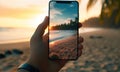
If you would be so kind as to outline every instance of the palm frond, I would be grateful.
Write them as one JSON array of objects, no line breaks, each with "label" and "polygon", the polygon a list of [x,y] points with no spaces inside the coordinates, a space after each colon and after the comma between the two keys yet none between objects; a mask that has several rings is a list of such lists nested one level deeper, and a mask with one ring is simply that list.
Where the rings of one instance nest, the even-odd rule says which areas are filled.
[{"label": "palm frond", "polygon": [[87,12],[95,3],[96,5],[97,0],[89,0],[87,7]]}]

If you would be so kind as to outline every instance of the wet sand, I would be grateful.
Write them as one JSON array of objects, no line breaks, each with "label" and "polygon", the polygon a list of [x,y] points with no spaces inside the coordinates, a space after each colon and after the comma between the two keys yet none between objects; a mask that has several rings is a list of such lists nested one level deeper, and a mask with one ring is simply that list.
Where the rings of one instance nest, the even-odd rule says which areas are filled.
[{"label": "wet sand", "polygon": [[64,39],[53,42],[50,44],[50,51],[49,49],[50,54],[49,57],[52,57],[54,54],[58,56],[58,59],[77,59],[77,47],[78,49],[77,42],[78,44],[77,39],[77,35],[75,35]]}]

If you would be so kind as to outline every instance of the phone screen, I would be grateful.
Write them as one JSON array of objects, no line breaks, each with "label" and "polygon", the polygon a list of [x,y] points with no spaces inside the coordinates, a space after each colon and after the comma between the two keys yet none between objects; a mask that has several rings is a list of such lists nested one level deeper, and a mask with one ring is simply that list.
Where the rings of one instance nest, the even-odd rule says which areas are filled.
[{"label": "phone screen", "polygon": [[79,15],[79,11],[78,9],[79,5],[77,1],[50,1],[49,6],[49,18],[50,16],[49,25],[49,58],[52,59],[66,59],[73,60],[77,59],[78,55],[78,27]]}]

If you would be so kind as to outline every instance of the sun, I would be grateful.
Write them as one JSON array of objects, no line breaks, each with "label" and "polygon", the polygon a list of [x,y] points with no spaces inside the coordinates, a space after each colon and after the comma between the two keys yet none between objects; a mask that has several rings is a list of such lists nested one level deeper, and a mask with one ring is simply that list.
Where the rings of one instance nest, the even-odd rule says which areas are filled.
[{"label": "sun", "polygon": [[49,26],[49,29],[52,30],[52,26]]},{"label": "sun", "polygon": [[44,14],[42,15],[41,13],[39,16],[39,14],[35,16],[28,20],[30,21],[28,22],[30,25],[30,27],[35,28],[40,24],[41,24],[44,19],[46,15]]},{"label": "sun", "polygon": [[51,45],[55,44],[55,42],[50,42]]}]

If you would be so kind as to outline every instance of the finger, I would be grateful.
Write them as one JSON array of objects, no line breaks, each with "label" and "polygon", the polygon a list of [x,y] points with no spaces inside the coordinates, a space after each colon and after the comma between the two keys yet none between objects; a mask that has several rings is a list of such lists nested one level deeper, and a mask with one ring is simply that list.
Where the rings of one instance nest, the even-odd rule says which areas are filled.
[{"label": "finger", "polygon": [[44,54],[47,54],[46,56],[48,59],[49,54],[48,56],[48,51],[49,50],[48,45],[49,44],[48,37],[48,33],[43,36],[43,41],[45,48],[44,46],[46,53]]},{"label": "finger", "polygon": [[46,28],[47,28],[49,21],[49,19],[47,15],[44,20],[37,28],[34,34],[35,37],[42,37]]},{"label": "finger", "polygon": [[79,49],[78,54],[78,59],[82,54],[82,50]]},{"label": "finger", "polygon": [[79,44],[79,49],[83,49],[83,45],[81,44]]},{"label": "finger", "polygon": [[84,39],[84,38],[80,36],[79,39],[79,43],[83,43]]},{"label": "finger", "polygon": [[79,23],[79,28],[82,27],[82,23]]},{"label": "finger", "polygon": [[62,67],[70,60],[54,60],[55,63],[56,61],[57,65],[58,63],[60,67]]},{"label": "finger", "polygon": [[46,45],[48,45],[49,39],[49,34],[48,33],[43,36],[43,40]]},{"label": "finger", "polygon": [[80,44],[78,50],[78,56],[79,58],[82,54],[83,45]]}]

